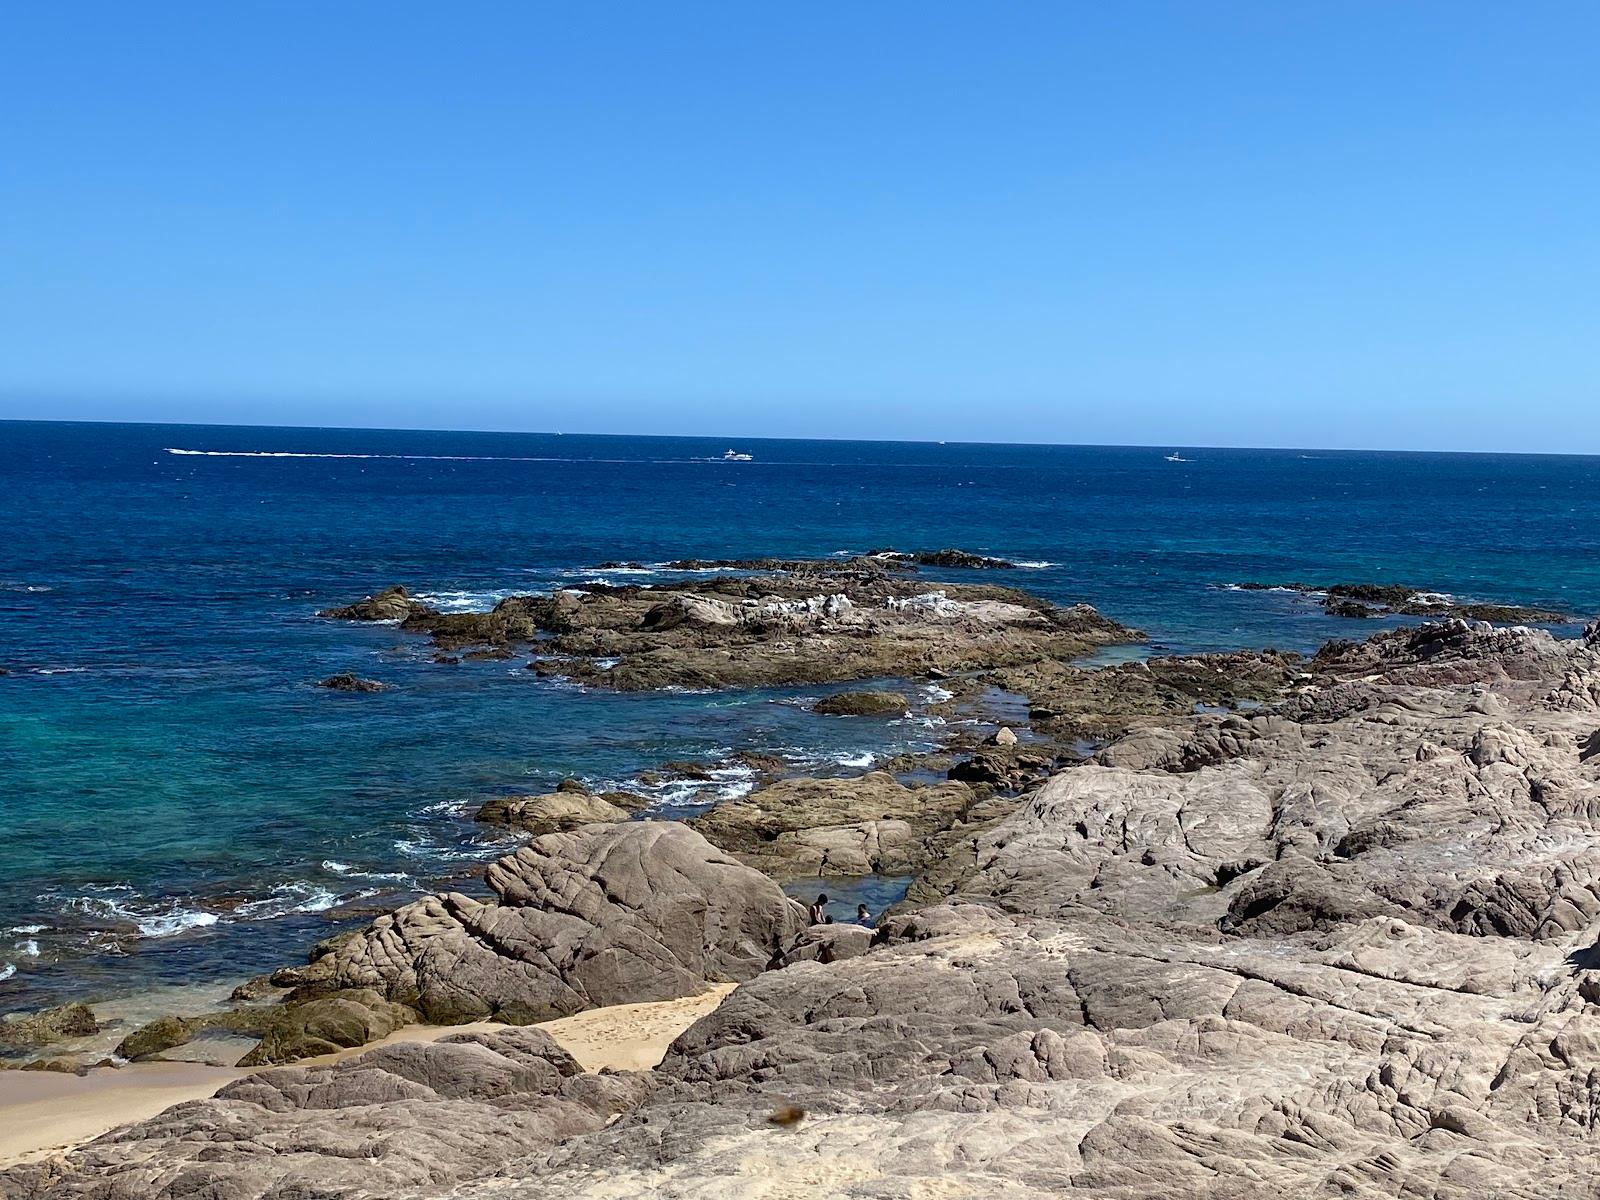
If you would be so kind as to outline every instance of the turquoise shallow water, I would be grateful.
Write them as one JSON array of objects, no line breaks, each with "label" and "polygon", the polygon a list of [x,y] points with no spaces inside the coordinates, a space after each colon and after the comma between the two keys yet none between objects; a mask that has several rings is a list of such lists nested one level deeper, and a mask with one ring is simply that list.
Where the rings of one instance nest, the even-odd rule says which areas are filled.
[{"label": "turquoise shallow water", "polygon": [[[1301,595],[1229,590],[1243,580],[1388,581],[1588,613],[1600,610],[1600,459],[1187,449],[1177,464],[1161,449],[739,441],[753,462],[721,463],[725,440],[0,423],[0,667],[0,812],[0,1010],[71,993],[107,995],[168,981],[234,976],[295,958],[347,903],[375,903],[470,872],[505,845],[461,816],[490,793],[536,788],[572,773],[601,784],[670,758],[714,759],[731,747],[776,750],[806,770],[847,771],[937,736],[923,721],[824,721],[802,707],[818,689],[715,695],[613,696],[534,677],[518,661],[442,667],[392,629],[321,622],[314,612],[396,581],[459,608],[586,578],[647,579],[593,571],[597,562],[960,546],[1032,564],[1003,578],[1062,602],[1087,600],[1176,650],[1275,645],[1308,651],[1330,636],[1365,636],[1372,624],[1329,618]],[[749,785],[738,771],[660,792],[675,812]],[[310,684],[340,669],[385,679],[394,690],[375,696],[332,695]]]}]

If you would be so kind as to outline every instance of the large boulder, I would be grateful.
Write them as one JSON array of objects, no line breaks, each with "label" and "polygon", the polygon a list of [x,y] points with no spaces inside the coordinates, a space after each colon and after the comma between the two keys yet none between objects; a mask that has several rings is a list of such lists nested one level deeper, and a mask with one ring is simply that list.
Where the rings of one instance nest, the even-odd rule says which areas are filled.
[{"label": "large boulder", "polygon": [[457,893],[430,896],[377,919],[357,935],[326,944],[309,966],[276,973],[275,982],[296,987],[300,997],[346,988],[369,988],[439,1024],[490,1018],[516,1023],[543,1021],[599,1006],[695,995],[709,983],[751,979],[800,933],[805,912],[771,880],[719,851],[692,829],[671,822],[629,822],[543,835],[490,867],[485,877],[498,899],[486,903]]},{"label": "large boulder", "polygon": [[361,621],[403,621],[415,611],[432,611],[414,601],[404,587],[395,585],[350,604],[322,610],[318,615],[326,618]]},{"label": "large boulder", "polygon": [[927,838],[961,821],[975,798],[970,788],[958,782],[929,787],[906,787],[885,771],[849,779],[794,779],[781,781],[743,797],[723,801],[690,823],[713,843],[773,877],[786,880],[814,876],[913,873],[925,862]]},{"label": "large boulder", "polygon": [[39,1047],[70,1039],[89,1036],[98,1032],[99,1026],[91,1009],[84,1003],[75,1002],[30,1013],[12,1015],[0,1021],[0,1049],[25,1049]]},{"label": "large boulder", "polygon": [[476,813],[476,819],[484,822],[507,825],[538,835],[572,829],[588,824],[621,822],[630,816],[628,811],[607,799],[584,791],[559,790],[545,795],[495,797],[484,803]]}]

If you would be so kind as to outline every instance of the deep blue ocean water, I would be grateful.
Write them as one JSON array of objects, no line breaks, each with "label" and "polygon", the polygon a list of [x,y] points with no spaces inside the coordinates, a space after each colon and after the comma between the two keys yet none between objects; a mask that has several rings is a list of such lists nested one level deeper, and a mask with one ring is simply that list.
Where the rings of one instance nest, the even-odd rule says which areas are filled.
[{"label": "deep blue ocean water", "polygon": [[[1110,448],[738,440],[754,462],[721,462],[725,440],[0,422],[0,668],[0,976],[0,1012],[72,993],[104,997],[168,981],[236,977],[297,958],[344,903],[379,902],[465,874],[506,845],[464,817],[488,794],[536,789],[571,774],[603,784],[670,758],[713,759],[730,748],[778,750],[806,769],[842,771],[937,736],[923,721],[828,721],[801,707],[819,689],[708,695],[613,695],[537,678],[518,661],[435,666],[426,647],[393,630],[318,620],[315,611],[399,581],[449,607],[487,606],[501,595],[620,575],[593,571],[598,562],[960,546],[1033,564],[996,578],[1062,602],[1089,601],[1175,651],[1271,645],[1309,651],[1331,636],[1366,636],[1375,624],[1329,618],[1304,596],[1228,589],[1244,580],[1384,581],[1586,613],[1600,611],[1600,458],[1230,450]],[[663,804],[693,807],[749,781],[726,771],[708,783],[662,790]],[[311,685],[344,669],[393,683],[382,695],[336,695]]]}]

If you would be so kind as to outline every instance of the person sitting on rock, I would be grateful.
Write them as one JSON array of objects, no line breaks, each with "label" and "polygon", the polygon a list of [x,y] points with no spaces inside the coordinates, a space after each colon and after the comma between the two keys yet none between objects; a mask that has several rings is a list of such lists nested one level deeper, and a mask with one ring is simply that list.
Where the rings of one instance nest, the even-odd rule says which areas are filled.
[{"label": "person sitting on rock", "polygon": [[826,919],[826,906],[828,902],[827,894],[820,894],[808,909],[808,921],[811,925],[824,924]]},{"label": "person sitting on rock", "polygon": [[856,917],[857,923],[864,925],[870,925],[872,921],[871,913],[865,903],[859,903],[857,908]]}]

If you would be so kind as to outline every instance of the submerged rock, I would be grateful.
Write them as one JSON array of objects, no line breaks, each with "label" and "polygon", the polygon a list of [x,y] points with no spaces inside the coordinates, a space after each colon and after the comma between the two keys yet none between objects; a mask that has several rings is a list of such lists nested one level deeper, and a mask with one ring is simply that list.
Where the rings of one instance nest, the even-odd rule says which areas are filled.
[{"label": "submerged rock", "polygon": [[1571,619],[1567,614],[1546,608],[1491,601],[1463,601],[1447,593],[1397,584],[1341,583],[1322,587],[1301,582],[1273,584],[1250,582],[1234,586],[1247,591],[1292,591],[1319,598],[1320,605],[1331,615],[1352,618],[1400,615],[1432,617],[1455,617],[1499,623],[1565,623]]},{"label": "submerged rock", "polygon": [[901,693],[889,691],[852,691],[837,693],[824,697],[814,704],[812,711],[826,715],[901,716],[910,708],[910,701]]},{"label": "submerged rock", "polygon": [[1005,559],[977,554],[956,548],[947,548],[934,551],[901,552],[890,549],[880,549],[869,552],[867,558],[899,564],[911,564],[947,568],[974,569],[1015,569],[1019,564]]},{"label": "submerged rock", "polygon": [[357,693],[373,693],[388,690],[388,685],[381,682],[360,677],[352,673],[340,673],[320,681],[318,686],[337,691]]}]

